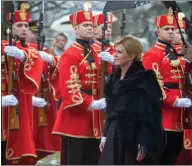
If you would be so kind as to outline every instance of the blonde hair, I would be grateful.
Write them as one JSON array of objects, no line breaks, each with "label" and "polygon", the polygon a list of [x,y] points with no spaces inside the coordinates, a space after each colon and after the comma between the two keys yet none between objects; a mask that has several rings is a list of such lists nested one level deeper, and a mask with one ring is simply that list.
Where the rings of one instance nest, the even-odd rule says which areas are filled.
[{"label": "blonde hair", "polygon": [[136,37],[132,36],[127,36],[125,37],[124,37],[115,43],[115,47],[116,46],[120,44],[123,45],[125,49],[128,56],[134,56],[133,61],[139,61],[141,60],[141,56],[143,52],[143,47],[141,43]]}]

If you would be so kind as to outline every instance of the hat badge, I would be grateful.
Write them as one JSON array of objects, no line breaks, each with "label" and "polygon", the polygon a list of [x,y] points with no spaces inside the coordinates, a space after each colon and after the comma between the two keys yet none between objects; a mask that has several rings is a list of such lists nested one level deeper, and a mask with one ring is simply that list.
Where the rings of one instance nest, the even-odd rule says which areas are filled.
[{"label": "hat badge", "polygon": [[90,20],[91,19],[90,14],[88,11],[85,11],[84,14],[86,20]]},{"label": "hat badge", "polygon": [[26,10],[30,8],[30,5],[28,3],[24,3],[20,5],[22,6],[21,7],[19,15],[20,15],[21,20],[25,21],[27,18],[26,17],[27,13],[26,15]]},{"label": "hat badge", "polygon": [[173,24],[173,12],[172,8],[169,8],[168,14],[167,17],[168,24]]}]

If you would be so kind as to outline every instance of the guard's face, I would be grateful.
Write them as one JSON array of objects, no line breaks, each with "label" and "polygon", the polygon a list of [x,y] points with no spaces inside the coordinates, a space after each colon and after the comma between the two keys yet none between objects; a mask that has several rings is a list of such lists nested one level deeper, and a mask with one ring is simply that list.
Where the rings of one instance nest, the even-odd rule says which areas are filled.
[{"label": "guard's face", "polygon": [[17,22],[13,24],[12,29],[13,36],[16,35],[20,37],[20,39],[21,39],[25,40],[27,36],[27,32],[29,29],[29,23],[27,22]]},{"label": "guard's face", "polygon": [[74,28],[76,34],[79,39],[88,40],[94,39],[93,38],[93,23],[91,22],[85,22],[83,23],[82,23],[78,25]]},{"label": "guard's face", "polygon": [[129,64],[132,60],[133,58],[129,55],[127,53],[124,46],[121,44],[119,44],[115,46],[115,52],[114,59],[115,65],[121,67],[129,65]]},{"label": "guard's face", "polygon": [[[104,24],[102,24],[94,28],[94,34],[97,39],[102,39],[102,31],[104,30],[102,30],[104,26]],[[111,24],[107,24],[107,30],[105,32],[105,37],[106,39],[110,39],[112,34],[112,25]]]},{"label": "guard's face", "polygon": [[162,27],[157,30],[157,34],[159,39],[164,41],[168,43],[171,43],[173,41],[173,37],[174,33],[173,35],[175,28],[174,26],[164,26]]},{"label": "guard's face", "polygon": [[[176,44],[182,44],[181,35],[179,31],[179,29],[175,29],[174,32],[173,43]],[[186,38],[185,30],[183,29],[181,29],[181,31],[184,37]]]}]

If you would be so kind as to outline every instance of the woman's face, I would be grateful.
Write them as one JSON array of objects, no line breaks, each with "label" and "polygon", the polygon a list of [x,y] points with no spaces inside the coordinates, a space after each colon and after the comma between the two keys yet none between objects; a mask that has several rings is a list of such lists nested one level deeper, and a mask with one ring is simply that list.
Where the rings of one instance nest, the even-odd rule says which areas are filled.
[{"label": "woman's face", "polygon": [[115,46],[115,52],[114,59],[115,65],[121,67],[129,65],[129,64],[132,60],[132,57],[129,55],[127,53],[124,46],[121,44],[119,44]]}]

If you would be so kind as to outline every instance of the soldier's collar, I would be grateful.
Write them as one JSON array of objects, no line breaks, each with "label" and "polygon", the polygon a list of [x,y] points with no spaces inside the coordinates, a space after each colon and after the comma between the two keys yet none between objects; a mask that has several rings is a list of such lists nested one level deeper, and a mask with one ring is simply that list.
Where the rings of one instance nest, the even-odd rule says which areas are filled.
[{"label": "soldier's collar", "polygon": [[94,43],[95,45],[96,43],[96,45],[101,47],[102,45],[103,44],[99,41],[97,39]]},{"label": "soldier's collar", "polygon": [[162,50],[164,50],[168,47],[171,47],[171,44],[169,43],[167,43],[159,39],[158,40],[155,45],[156,47]]},{"label": "soldier's collar", "polygon": [[77,43],[84,47],[88,47],[89,46],[90,48],[90,44],[89,41],[84,40],[80,39],[77,38],[76,41]]}]

